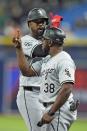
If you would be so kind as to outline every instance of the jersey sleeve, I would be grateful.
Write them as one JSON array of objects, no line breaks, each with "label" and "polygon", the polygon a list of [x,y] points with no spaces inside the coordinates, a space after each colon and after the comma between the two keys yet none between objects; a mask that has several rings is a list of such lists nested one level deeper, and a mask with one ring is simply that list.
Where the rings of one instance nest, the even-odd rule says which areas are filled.
[{"label": "jersey sleeve", "polygon": [[46,57],[48,55],[48,51],[43,51],[42,46],[42,44],[40,44],[36,46],[33,51],[32,56],[33,58],[38,57]]},{"label": "jersey sleeve", "polygon": [[22,41],[22,48],[25,55],[32,57],[33,52],[36,47],[41,44],[41,41],[39,41],[29,36],[26,36],[21,39]]},{"label": "jersey sleeve", "polygon": [[59,64],[57,69],[58,69],[59,74],[58,78],[59,76],[59,81],[62,86],[63,83],[70,82],[74,83],[75,79],[75,69],[76,69],[75,65],[73,61],[65,60],[67,61],[63,61]]},{"label": "jersey sleeve", "polygon": [[40,74],[43,61],[41,60],[40,60],[36,62],[31,65],[31,68],[35,71],[33,72],[37,72],[36,73],[39,77]]}]

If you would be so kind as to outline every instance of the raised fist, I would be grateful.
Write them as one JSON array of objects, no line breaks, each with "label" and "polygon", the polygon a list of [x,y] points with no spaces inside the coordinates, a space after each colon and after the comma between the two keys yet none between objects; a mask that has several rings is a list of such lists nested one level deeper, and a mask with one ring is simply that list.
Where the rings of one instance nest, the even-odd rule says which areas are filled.
[{"label": "raised fist", "polygon": [[21,33],[20,29],[17,29],[16,33],[12,40],[14,47],[19,49],[20,47],[21,49]]}]

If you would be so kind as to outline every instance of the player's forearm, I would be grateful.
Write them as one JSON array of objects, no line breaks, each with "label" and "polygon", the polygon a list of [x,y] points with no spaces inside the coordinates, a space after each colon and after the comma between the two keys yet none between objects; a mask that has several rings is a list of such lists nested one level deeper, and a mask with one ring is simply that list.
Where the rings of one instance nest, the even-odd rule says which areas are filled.
[{"label": "player's forearm", "polygon": [[51,110],[53,110],[55,112],[60,109],[60,108],[67,100],[72,90],[72,84],[70,84],[66,83],[68,84],[63,84],[61,89],[60,90],[55,102],[51,108]]},{"label": "player's forearm", "polygon": [[16,49],[17,55],[18,65],[20,70],[22,74],[23,75],[29,77],[35,75],[32,69],[31,68],[31,67],[28,62],[24,55],[23,51],[21,50],[23,49]]}]

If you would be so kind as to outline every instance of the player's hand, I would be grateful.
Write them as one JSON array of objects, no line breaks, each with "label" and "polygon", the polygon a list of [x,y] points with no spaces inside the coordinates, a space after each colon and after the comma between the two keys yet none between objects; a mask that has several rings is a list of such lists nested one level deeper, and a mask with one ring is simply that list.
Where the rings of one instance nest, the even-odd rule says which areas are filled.
[{"label": "player's hand", "polygon": [[21,49],[21,42],[22,44],[21,39],[21,32],[18,28],[16,32],[16,33],[12,40],[14,47],[18,49]]},{"label": "player's hand", "polygon": [[45,113],[42,118],[41,121],[40,120],[37,124],[37,126],[41,127],[43,124],[48,124],[53,120],[54,116],[51,116],[47,114],[49,113]]}]

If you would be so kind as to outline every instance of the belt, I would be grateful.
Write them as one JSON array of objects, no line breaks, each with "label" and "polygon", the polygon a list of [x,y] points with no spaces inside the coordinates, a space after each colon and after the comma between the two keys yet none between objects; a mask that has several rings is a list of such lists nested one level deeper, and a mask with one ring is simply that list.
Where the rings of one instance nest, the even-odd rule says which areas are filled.
[{"label": "belt", "polygon": [[40,91],[40,87],[30,86],[23,86],[24,90],[31,91]]},{"label": "belt", "polygon": [[53,104],[55,102],[50,102],[48,103],[44,102],[43,105],[45,107],[47,107]]}]

